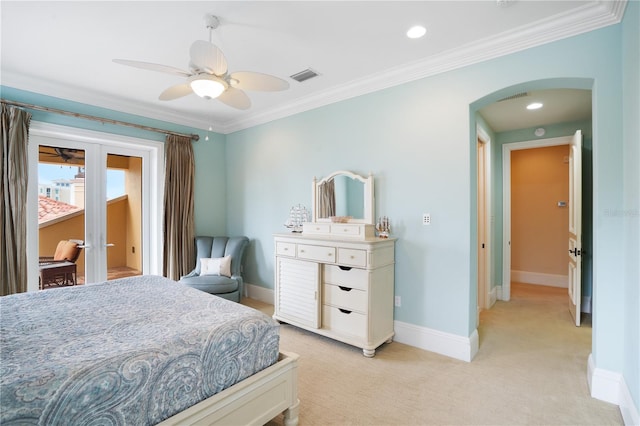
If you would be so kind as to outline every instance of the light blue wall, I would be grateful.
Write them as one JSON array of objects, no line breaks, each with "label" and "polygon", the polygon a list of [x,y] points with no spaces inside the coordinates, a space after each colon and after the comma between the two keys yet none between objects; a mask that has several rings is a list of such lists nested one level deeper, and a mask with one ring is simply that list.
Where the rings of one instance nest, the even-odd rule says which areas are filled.
[{"label": "light blue wall", "polygon": [[[349,170],[365,175],[372,171],[376,179],[376,216],[387,215],[392,219],[392,234],[397,237],[396,294],[402,296],[402,307],[395,310],[396,320],[468,337],[475,328],[476,283],[475,242],[475,110],[498,99],[504,88],[546,80],[558,87],[566,87],[577,78],[592,82],[593,98],[593,208],[594,282],[593,353],[597,368],[623,373],[638,408],[639,404],[639,328],[638,215],[611,215],[638,208],[638,49],[638,2],[629,2],[624,24],[618,25],[313,110],[229,135],[210,135],[211,141],[196,142],[196,233],[206,234],[248,235],[252,241],[246,257],[246,279],[250,283],[273,289],[273,233],[286,231],[283,225],[291,206],[300,202],[311,207],[311,180],[338,170]],[[193,129],[3,87],[1,97],[190,133]],[[43,113],[33,113],[36,120],[160,140],[162,136]],[[432,226],[421,226],[421,215],[431,212]],[[559,84],[557,80],[567,78],[568,85]]]},{"label": "light blue wall", "polygon": [[[225,135],[209,132],[209,141],[204,140],[207,135],[205,131],[121,112],[16,89],[0,85],[0,96],[4,99],[47,107],[109,119],[116,120],[188,134],[199,133],[200,141],[193,144],[196,160],[195,229],[198,234],[224,234],[226,230],[226,212],[225,199],[226,195],[225,164]],[[117,126],[49,112],[32,110],[32,121],[37,121],[54,124],[157,141],[165,141],[164,134],[129,127]]]},{"label": "light blue wall", "polygon": [[[555,87],[576,87],[592,89],[594,94],[594,245],[596,249],[594,265],[595,306],[593,338],[595,363],[602,368],[620,372],[623,362],[623,314],[620,308],[624,303],[620,244],[624,228],[604,216],[605,209],[622,208],[622,189],[621,26],[617,25],[522,52],[370,94],[227,135],[227,160],[235,166],[228,169],[228,226],[231,233],[243,233],[254,239],[247,261],[247,282],[273,288],[273,233],[285,231],[282,225],[291,205],[302,202],[310,206],[311,180],[337,170],[345,169],[364,174],[371,172],[376,176],[376,215],[388,215],[393,222],[392,234],[397,237],[396,294],[402,296],[402,307],[395,310],[396,320],[468,337],[475,327],[475,236],[475,161],[475,122],[475,110],[498,99],[500,89],[533,81],[551,81]],[[425,227],[420,224],[422,212],[432,213],[432,225]]]},{"label": "light blue wall", "polygon": [[624,170],[623,193],[624,201],[622,213],[614,218],[623,222],[625,231],[624,248],[626,263],[624,278],[625,282],[624,317],[624,361],[623,374],[637,410],[640,410],[640,165],[640,25],[640,2],[634,1],[628,4],[624,19],[623,42],[623,73],[622,80],[625,88],[622,101],[623,105]]}]

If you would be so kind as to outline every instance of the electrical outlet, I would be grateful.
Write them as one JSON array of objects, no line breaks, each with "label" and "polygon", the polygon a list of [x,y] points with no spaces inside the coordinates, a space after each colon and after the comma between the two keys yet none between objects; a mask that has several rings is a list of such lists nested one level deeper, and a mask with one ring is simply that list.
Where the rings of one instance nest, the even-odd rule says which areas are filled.
[{"label": "electrical outlet", "polygon": [[395,306],[397,307],[401,307],[401,296],[395,296]]},{"label": "electrical outlet", "polygon": [[431,218],[429,213],[425,213],[423,214],[422,223],[424,225],[430,225],[431,223]]}]

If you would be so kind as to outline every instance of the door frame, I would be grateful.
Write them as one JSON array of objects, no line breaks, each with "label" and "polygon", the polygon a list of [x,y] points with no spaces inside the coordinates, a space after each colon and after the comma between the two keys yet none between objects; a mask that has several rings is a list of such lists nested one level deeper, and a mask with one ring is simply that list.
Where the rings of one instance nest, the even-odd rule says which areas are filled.
[{"label": "door frame", "polygon": [[[491,238],[493,234],[492,229],[492,193],[491,188],[492,176],[491,153],[492,144],[490,136],[481,126],[477,126],[477,142],[483,144],[484,162],[484,224],[478,223],[477,236],[479,240],[480,232],[480,226],[484,226],[485,242],[485,256],[484,269],[485,273],[482,281],[479,275],[480,271],[478,271],[477,310],[477,322],[479,325],[479,317],[481,309],[490,309],[496,299],[492,297],[491,274],[491,266],[493,262]],[[477,261],[480,262],[480,252],[477,253]],[[477,206],[481,205],[477,199]],[[484,304],[479,303],[484,300]],[[478,198],[481,195],[477,194]]]},{"label": "door frame", "polygon": [[573,135],[567,136],[552,138],[509,143],[502,145],[502,169],[503,173],[502,177],[503,197],[503,261],[502,284],[501,291],[498,297],[500,300],[509,301],[511,292],[511,190],[511,152],[526,149],[539,148],[563,145],[570,145]]},{"label": "door frame", "polygon": [[[73,143],[81,143],[92,146],[99,150],[101,146],[112,147],[117,150],[131,150],[143,153],[147,160],[148,165],[143,164],[143,204],[149,207],[142,212],[142,237],[143,251],[142,262],[144,274],[162,274],[162,233],[164,170],[164,144],[161,142],[125,136],[35,121],[30,124],[30,142],[28,146],[28,176],[38,177],[38,147],[41,142],[33,143],[42,138],[60,139]],[[27,291],[38,291],[38,285],[38,184],[37,179],[29,179],[27,187],[27,260],[28,274]]]}]

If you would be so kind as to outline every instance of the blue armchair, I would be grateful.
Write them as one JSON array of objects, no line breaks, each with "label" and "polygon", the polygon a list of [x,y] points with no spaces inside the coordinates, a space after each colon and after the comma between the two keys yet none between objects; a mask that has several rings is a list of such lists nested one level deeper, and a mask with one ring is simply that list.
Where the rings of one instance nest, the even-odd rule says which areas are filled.
[{"label": "blue armchair", "polygon": [[[244,252],[249,242],[248,237],[220,237],[199,236],[195,238],[196,250],[196,264],[194,270],[188,274],[181,277],[180,282],[187,285],[205,292],[219,296],[239,303],[243,293],[242,260]],[[224,268],[224,260],[221,267],[221,260],[227,256],[231,257],[230,267]],[[200,259],[207,259],[204,263]]]}]

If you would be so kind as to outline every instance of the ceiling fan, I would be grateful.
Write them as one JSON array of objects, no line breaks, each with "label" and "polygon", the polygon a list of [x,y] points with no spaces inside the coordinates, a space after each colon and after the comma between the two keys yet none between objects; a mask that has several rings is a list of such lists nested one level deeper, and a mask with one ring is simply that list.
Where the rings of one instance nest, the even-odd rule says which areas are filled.
[{"label": "ceiling fan", "polygon": [[145,62],[121,59],[112,59],[117,63],[134,67],[177,75],[186,77],[186,81],[180,84],[169,87],[160,94],[159,100],[173,100],[193,93],[205,99],[217,99],[223,103],[234,108],[245,110],[251,107],[251,101],[244,91],[279,91],[289,89],[289,82],[271,75],[249,71],[241,71],[229,73],[226,59],[222,51],[211,42],[211,32],[221,24],[217,16],[207,14],[205,17],[206,25],[209,30],[209,41],[197,40],[190,46],[190,55],[189,72],[169,66]]},{"label": "ceiling fan", "polygon": [[41,145],[39,149],[39,154],[41,158],[58,158],[62,160],[66,163],[78,164],[79,163],[84,163],[84,151],[76,149],[45,146]]}]

